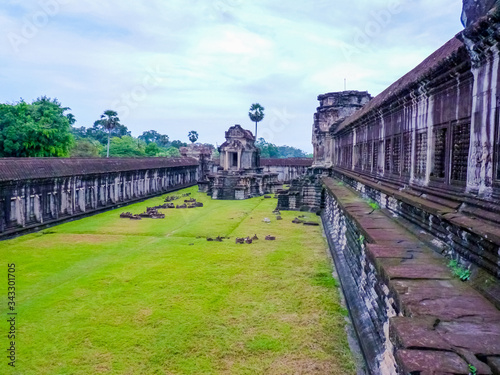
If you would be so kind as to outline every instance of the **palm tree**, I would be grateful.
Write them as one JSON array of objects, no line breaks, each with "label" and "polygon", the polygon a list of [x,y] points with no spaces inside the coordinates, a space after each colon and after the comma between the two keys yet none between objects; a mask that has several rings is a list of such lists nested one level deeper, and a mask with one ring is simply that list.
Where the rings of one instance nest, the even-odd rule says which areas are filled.
[{"label": "palm tree", "polygon": [[197,132],[192,130],[192,131],[189,132],[188,135],[189,140],[193,143],[197,141],[198,139],[198,134]]},{"label": "palm tree", "polygon": [[101,119],[96,121],[95,121],[94,125],[100,125],[104,127],[108,132],[107,147],[107,156],[105,157],[109,158],[110,138],[110,136],[111,130],[120,125],[122,125],[118,122],[121,120],[117,117],[117,112],[112,110],[106,110],[102,116],[101,114]]},{"label": "palm tree", "polygon": [[249,112],[249,116],[252,121],[255,122],[255,138],[257,141],[257,123],[263,120],[264,116],[264,107],[262,107],[259,103],[255,103],[251,105]]}]

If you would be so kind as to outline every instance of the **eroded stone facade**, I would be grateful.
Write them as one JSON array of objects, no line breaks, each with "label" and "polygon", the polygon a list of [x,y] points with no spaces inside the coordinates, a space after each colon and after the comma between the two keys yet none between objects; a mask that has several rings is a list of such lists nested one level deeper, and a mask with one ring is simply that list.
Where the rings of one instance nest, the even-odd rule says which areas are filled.
[{"label": "eroded stone facade", "polygon": [[342,121],[364,106],[371,98],[368,92],[350,91],[336,92],[319,95],[318,98],[320,105],[314,115],[314,119],[312,141],[314,149],[314,161],[313,166],[326,167],[332,166],[333,144],[333,136],[335,131]]},{"label": "eroded stone facade", "polygon": [[200,191],[205,192],[214,199],[236,200],[245,199],[269,193],[276,192],[280,185],[277,179],[279,173],[264,173],[260,165],[260,153],[258,149],[255,145],[255,139],[253,135],[250,131],[244,129],[239,125],[231,126],[225,134],[226,140],[219,148],[220,158],[220,164],[215,173],[209,173],[198,183]]},{"label": "eroded stone facade", "polygon": [[0,162],[0,237],[14,234],[34,228],[90,214],[145,198],[196,184],[199,177],[200,166],[197,160],[191,158],[103,159],[25,158],[2,158]]}]

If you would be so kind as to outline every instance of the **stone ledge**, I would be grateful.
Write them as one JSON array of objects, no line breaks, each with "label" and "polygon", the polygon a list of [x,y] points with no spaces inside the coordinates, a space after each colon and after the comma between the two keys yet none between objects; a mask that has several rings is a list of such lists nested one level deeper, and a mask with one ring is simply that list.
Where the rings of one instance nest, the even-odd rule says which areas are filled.
[{"label": "stone ledge", "polygon": [[[459,208],[463,201],[463,196],[460,201],[442,199],[429,193],[425,194],[410,190],[406,192],[401,190],[396,186],[391,186],[380,181],[374,181],[355,172],[334,168],[334,170],[383,193],[405,203],[423,210],[447,221],[459,227],[467,230],[487,239],[496,245],[500,247],[500,237],[497,224],[487,219],[487,218],[500,220],[499,215],[493,215],[489,212],[481,208],[469,209],[468,214],[476,216],[467,216],[459,212]],[[466,200],[471,203],[473,202],[470,198]]]},{"label": "stone ledge", "polygon": [[397,352],[396,357],[398,363],[400,367],[405,369],[406,373],[423,375],[442,374],[469,374],[469,369],[468,365],[461,357],[456,354],[451,352],[414,350],[401,350]]},{"label": "stone ledge", "polygon": [[[354,191],[330,178],[324,178],[323,182],[345,214],[355,225],[364,238],[360,238],[366,245],[366,255],[375,267],[380,278],[388,285],[391,294],[401,315],[389,319],[390,337],[395,349],[398,364],[405,373],[418,372],[422,374],[441,373],[469,374],[468,364],[474,365],[480,374],[493,374],[496,358],[500,356],[500,311],[484,297],[470,286],[453,277],[450,270],[446,266],[446,259],[433,251],[407,230],[399,225],[395,219],[384,214],[382,210],[374,210]],[[493,364],[489,367],[484,361],[488,361]]]}]

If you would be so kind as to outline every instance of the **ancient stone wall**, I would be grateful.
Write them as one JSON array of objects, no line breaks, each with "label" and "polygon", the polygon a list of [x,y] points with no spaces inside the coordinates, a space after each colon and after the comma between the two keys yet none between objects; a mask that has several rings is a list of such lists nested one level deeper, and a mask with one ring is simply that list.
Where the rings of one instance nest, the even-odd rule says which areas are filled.
[{"label": "ancient stone wall", "polygon": [[321,210],[322,198],[322,190],[321,183],[318,182],[318,176],[310,174],[291,181],[289,189],[279,192],[277,209],[286,210],[308,211],[317,213]]},{"label": "ancient stone wall", "polygon": [[367,104],[372,97],[368,92],[350,91],[330,93],[317,96],[321,104],[314,115],[314,119],[312,141],[314,148],[313,152],[314,158],[314,166],[332,166],[333,144],[333,136],[334,132],[342,121]]},{"label": "ancient stone wall", "polygon": [[[427,237],[414,230],[411,224],[394,211],[396,198],[405,199],[403,195],[396,197],[396,193],[378,191],[380,207],[358,191],[376,198],[376,184],[368,186],[353,179],[348,181],[342,173],[343,180],[326,177],[322,178],[325,188],[325,207],[322,213],[323,224],[349,310],[370,374],[500,374],[500,312],[491,298],[475,288],[479,285],[462,273],[457,274],[453,267],[447,266],[449,260],[433,251],[432,236]],[[484,234],[483,241],[489,237]]]},{"label": "ancient stone wall", "polygon": [[[333,134],[332,165],[338,166],[387,179],[397,180],[404,183],[425,186],[432,186],[454,190],[465,191],[467,186],[472,187],[468,172],[469,147],[475,131],[471,124],[473,105],[474,78],[471,69],[471,64],[466,48],[460,40],[453,38],[421,64],[340,124]],[[474,165],[474,170],[482,167]]]},{"label": "ancient stone wall", "polygon": [[322,219],[325,232],[332,254],[349,310],[368,369],[370,374],[392,374],[396,372],[396,364],[393,355],[393,350],[388,333],[389,317],[396,315],[392,302],[389,289],[378,273],[373,263],[368,260],[365,243],[362,233],[357,226],[345,213],[336,200],[331,194],[326,194],[325,205],[322,215]]},{"label": "ancient stone wall", "polygon": [[5,158],[0,160],[0,237],[12,235],[29,229],[88,214],[195,184],[199,174],[199,163],[194,159],[189,158],[119,159]]},{"label": "ancient stone wall", "polygon": [[282,159],[261,159],[260,164],[263,169],[264,173],[278,173],[278,181],[284,183],[290,183],[291,181],[307,174],[308,170],[312,164],[312,158],[286,158]]},{"label": "ancient stone wall", "polygon": [[426,195],[410,189],[399,190],[390,185],[359,177],[355,174],[339,170],[333,170],[333,176],[359,192],[363,196],[376,204],[381,208],[389,211],[391,215],[400,221],[437,252],[452,260],[456,260],[465,269],[471,270],[471,282],[483,295],[500,308],[500,252],[500,234],[498,221],[493,222],[480,218],[475,218],[459,210],[463,198],[458,196],[453,199],[449,196],[440,198],[435,196]]},{"label": "ancient stone wall", "polygon": [[[481,9],[486,3],[469,6],[481,5],[472,23],[467,22],[468,27],[435,52],[415,68],[351,115],[330,129],[332,149],[329,160],[315,155],[314,167],[323,169],[323,173],[354,181],[353,185],[367,186],[366,191],[376,200],[416,226],[416,232],[422,229],[435,237],[435,241],[445,243],[448,252],[466,264],[475,266],[498,279],[500,275],[498,251],[500,243],[500,128],[499,120],[500,96],[500,58],[499,54],[500,28],[500,13],[496,7],[488,13]],[[386,198],[386,189],[395,193]]]},{"label": "ancient stone wall", "polygon": [[[372,373],[445,373],[470,374],[472,366],[481,374],[500,373],[500,242],[500,84],[500,13],[497,1],[464,1],[463,21],[466,28],[411,71],[345,119],[321,129],[317,120],[325,116],[323,107],[325,98],[321,97],[313,128],[314,162],[310,174],[303,181],[320,176],[326,186],[323,196],[323,222],[352,316]],[[293,201],[302,201],[306,194],[297,189]],[[335,97],[352,97],[352,92],[336,93]],[[278,198],[285,206],[291,198],[285,195]],[[450,276],[450,268],[464,280]],[[376,367],[388,364],[387,372]],[[353,189],[362,196],[355,196]]]},{"label": "ancient stone wall", "polygon": [[333,149],[329,163],[318,159],[315,164],[327,167],[332,165],[404,184],[430,187],[464,193],[487,200],[500,197],[499,129],[498,112],[500,94],[498,85],[499,75],[499,54],[497,46],[499,23],[494,14],[486,21],[472,26],[447,43],[414,69],[340,124],[332,134]]}]

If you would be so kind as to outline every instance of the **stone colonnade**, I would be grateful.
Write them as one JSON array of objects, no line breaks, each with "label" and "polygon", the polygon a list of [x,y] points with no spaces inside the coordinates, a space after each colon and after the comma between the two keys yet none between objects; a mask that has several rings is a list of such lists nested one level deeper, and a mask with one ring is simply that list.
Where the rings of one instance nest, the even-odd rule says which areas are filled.
[{"label": "stone colonnade", "polygon": [[[60,163],[59,159],[13,159],[0,159],[0,236],[14,234],[24,229],[54,222],[76,216],[83,215],[195,184],[199,177],[199,165],[197,161],[189,158],[173,161],[165,160],[149,167],[150,160],[144,159],[142,165],[139,158],[132,162],[134,169],[130,170],[130,160],[125,159],[120,168],[120,161],[110,160],[106,165],[106,160],[97,161],[89,159],[89,163],[95,163],[92,167],[85,166],[91,173],[82,172],[76,168],[83,165],[81,160],[66,159],[66,164],[63,170],[57,171],[54,164]],[[72,175],[64,174],[65,170],[74,168]],[[25,165],[32,162],[37,166]],[[110,171],[109,163],[114,164]],[[51,169],[51,173],[45,172]],[[22,171],[25,166],[26,172]]]}]

